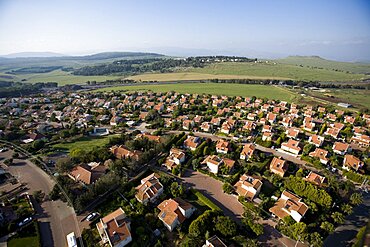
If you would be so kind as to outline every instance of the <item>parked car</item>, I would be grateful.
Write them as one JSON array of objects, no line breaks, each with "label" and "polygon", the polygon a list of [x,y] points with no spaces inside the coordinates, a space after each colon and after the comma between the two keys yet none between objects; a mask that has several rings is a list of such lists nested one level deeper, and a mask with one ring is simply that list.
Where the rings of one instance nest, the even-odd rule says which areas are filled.
[{"label": "parked car", "polygon": [[0,148],[0,152],[4,152],[8,151],[8,148],[4,147],[2,148]]},{"label": "parked car", "polygon": [[99,214],[95,212],[94,212],[90,214],[86,217],[87,222],[88,221],[91,221],[96,218]]},{"label": "parked car", "polygon": [[26,218],[17,224],[19,225],[17,226],[21,227],[27,224],[32,221],[32,217],[28,217]]}]

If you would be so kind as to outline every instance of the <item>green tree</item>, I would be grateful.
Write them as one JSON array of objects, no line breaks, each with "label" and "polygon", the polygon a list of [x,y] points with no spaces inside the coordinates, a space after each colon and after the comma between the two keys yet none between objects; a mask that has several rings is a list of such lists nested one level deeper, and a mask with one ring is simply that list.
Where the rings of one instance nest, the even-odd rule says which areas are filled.
[{"label": "green tree", "polygon": [[361,194],[359,193],[353,193],[350,197],[350,201],[352,205],[358,205],[362,203],[363,202],[363,198]]},{"label": "green tree", "polygon": [[231,194],[234,190],[234,188],[231,184],[226,182],[226,183],[223,184],[223,191],[228,194]]},{"label": "green tree", "polygon": [[66,157],[58,159],[55,166],[56,170],[60,173],[65,173],[71,171],[73,169],[74,165],[72,161],[69,157]]},{"label": "green tree", "polygon": [[344,222],[344,217],[342,213],[338,212],[334,212],[331,216],[335,223],[339,224],[343,224]]},{"label": "green tree", "polygon": [[341,207],[342,212],[347,215],[351,214],[353,211],[352,206],[348,204],[343,204]]},{"label": "green tree", "polygon": [[185,190],[185,189],[182,184],[178,184],[177,182],[173,182],[170,187],[170,191],[174,198],[175,197],[180,197],[184,194]]},{"label": "green tree", "polygon": [[13,164],[13,158],[8,158],[10,159],[6,159],[4,162],[5,165],[9,166]]},{"label": "green tree", "polygon": [[87,153],[86,152],[86,151],[80,148],[75,148],[71,150],[69,154],[70,157],[80,162],[83,162]]},{"label": "green tree", "polygon": [[309,235],[309,242],[311,247],[322,247],[323,245],[323,241],[321,236],[318,232],[314,232],[310,234]]},{"label": "green tree", "polygon": [[327,221],[325,221],[321,223],[320,228],[327,232],[328,233],[332,233],[334,230],[334,225],[331,223]]},{"label": "green tree", "polygon": [[235,222],[231,220],[232,219],[226,216],[218,216],[216,219],[215,225],[215,229],[219,232],[224,236],[232,236],[236,235],[237,230],[237,226]]},{"label": "green tree", "polygon": [[307,225],[305,223],[301,222],[297,222],[291,227],[292,231],[292,235],[295,240],[305,240],[307,236]]}]

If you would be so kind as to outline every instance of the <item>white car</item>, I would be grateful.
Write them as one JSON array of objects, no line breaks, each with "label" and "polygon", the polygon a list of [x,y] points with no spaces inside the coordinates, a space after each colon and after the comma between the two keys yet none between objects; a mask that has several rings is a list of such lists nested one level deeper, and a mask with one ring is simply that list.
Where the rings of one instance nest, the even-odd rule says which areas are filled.
[{"label": "white car", "polygon": [[5,147],[3,148],[2,149],[1,147],[0,152],[5,152],[9,150]]},{"label": "white car", "polygon": [[87,221],[91,221],[99,215],[98,213],[94,212],[90,214],[86,217],[86,219]]},{"label": "white car", "polygon": [[26,218],[22,221],[19,223],[18,224],[19,227],[21,227],[32,221],[32,217],[28,217]]}]

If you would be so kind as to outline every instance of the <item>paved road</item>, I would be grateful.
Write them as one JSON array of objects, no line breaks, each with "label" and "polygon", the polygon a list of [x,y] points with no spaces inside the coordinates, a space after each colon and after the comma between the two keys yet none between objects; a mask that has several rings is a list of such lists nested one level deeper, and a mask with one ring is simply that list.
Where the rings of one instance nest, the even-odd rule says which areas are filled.
[{"label": "paved road", "polygon": [[352,246],[354,238],[359,230],[362,226],[366,225],[370,217],[370,193],[363,193],[364,202],[360,205],[354,208],[352,214],[348,216],[343,224],[336,228],[334,232],[328,236],[324,242],[324,247],[329,247],[333,246],[337,247]]},{"label": "paved road", "polygon": [[[46,201],[39,205],[36,203],[35,207],[36,213],[36,217],[40,223],[40,228],[42,241],[42,245],[47,247],[51,246],[62,247],[66,247],[66,241],[65,236],[70,232],[75,231],[75,225],[73,219],[73,210],[65,203],[59,200],[57,201]],[[19,179],[19,181],[27,183],[27,186],[31,189],[27,192],[31,193],[37,190],[42,190],[46,195],[53,189],[54,182],[47,174],[31,162],[27,160],[14,159],[14,164],[8,168],[9,172]],[[0,153],[0,158],[7,159],[5,158],[11,157],[12,151],[8,151],[4,153]]]},{"label": "paved road", "polygon": [[[195,188],[204,194],[208,198],[223,210],[224,214],[230,217],[240,224],[244,209],[242,205],[238,200],[236,196],[223,193],[222,182],[211,177],[196,171],[193,171],[188,169],[180,179],[185,186]],[[264,235],[263,235],[258,239],[260,246],[278,246],[295,247],[296,242],[288,238],[281,235],[277,230],[271,226],[275,224],[270,220],[266,220],[261,222],[263,224],[265,231]],[[297,247],[301,247],[306,246],[298,242]]]},{"label": "paved road", "polygon": [[181,179],[185,186],[194,188],[198,190],[203,194],[214,202],[218,206],[224,211],[225,215],[230,217],[239,222],[241,221],[242,215],[244,211],[242,204],[238,202],[236,196],[231,195],[224,193],[222,188],[223,184],[222,182],[199,172],[190,170],[186,170],[184,174]]}]

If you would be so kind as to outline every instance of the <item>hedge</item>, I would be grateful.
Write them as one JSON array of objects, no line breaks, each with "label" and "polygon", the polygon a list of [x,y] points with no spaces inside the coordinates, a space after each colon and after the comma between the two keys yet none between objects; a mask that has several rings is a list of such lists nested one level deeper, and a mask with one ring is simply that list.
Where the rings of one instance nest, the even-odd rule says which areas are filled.
[{"label": "hedge", "polygon": [[220,208],[209,199],[200,192],[195,189],[192,188],[191,191],[195,196],[198,196],[196,197],[211,209],[217,211],[222,211],[221,208]]},{"label": "hedge", "polygon": [[[343,174],[343,175],[347,177],[348,179],[354,181],[352,182],[362,183],[365,179],[366,178],[368,177],[366,176],[364,176],[360,174],[358,174],[352,171],[345,171],[344,169]],[[370,180],[369,177],[368,179]]]}]

